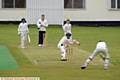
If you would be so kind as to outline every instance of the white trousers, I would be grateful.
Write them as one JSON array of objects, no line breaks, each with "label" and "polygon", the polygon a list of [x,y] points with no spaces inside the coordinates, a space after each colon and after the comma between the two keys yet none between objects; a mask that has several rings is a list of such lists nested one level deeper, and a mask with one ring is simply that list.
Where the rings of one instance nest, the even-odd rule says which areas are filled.
[{"label": "white trousers", "polygon": [[27,31],[24,31],[20,32],[20,46],[21,48],[25,48],[25,46],[27,38]]},{"label": "white trousers", "polygon": [[109,65],[109,55],[107,47],[106,49],[102,48],[96,48],[86,61],[84,64],[84,66],[86,66],[92,61],[94,57],[101,53],[104,55],[102,57],[104,61],[104,67],[108,67]]},{"label": "white trousers", "polygon": [[66,59],[66,50],[65,46],[60,46],[61,58],[62,59]]},{"label": "white trousers", "polygon": [[106,49],[102,48],[98,48],[97,50],[97,48],[93,51],[92,55],[90,55],[91,60],[92,59],[99,54],[102,53],[104,57],[105,58],[109,59],[109,55],[107,47]]}]

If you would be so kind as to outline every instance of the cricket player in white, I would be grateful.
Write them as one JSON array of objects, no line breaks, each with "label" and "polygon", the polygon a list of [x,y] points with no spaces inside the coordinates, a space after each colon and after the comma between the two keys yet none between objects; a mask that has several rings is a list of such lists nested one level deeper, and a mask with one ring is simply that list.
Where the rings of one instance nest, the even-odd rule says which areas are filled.
[{"label": "cricket player in white", "polygon": [[104,69],[107,70],[109,66],[109,55],[107,46],[105,42],[101,40],[99,41],[98,42],[96,46],[96,49],[94,50],[92,55],[89,56],[89,57],[82,66],[81,69],[85,69],[88,65],[93,59],[93,58],[99,54],[99,53],[103,53],[103,56],[102,57],[104,61]]},{"label": "cricket player in white", "polygon": [[64,36],[65,35],[67,34],[65,33],[71,33],[72,35],[71,28],[70,19],[67,19],[66,22],[67,23],[63,25]]},{"label": "cricket player in white", "polygon": [[59,42],[58,45],[59,50],[60,48],[61,56],[61,61],[66,61],[67,60],[66,57],[66,50],[67,52],[66,47],[71,40],[71,38],[70,40],[71,35],[72,34],[68,33],[63,37],[62,38]]},{"label": "cricket player in white", "polygon": [[24,17],[21,21],[21,22],[18,27],[18,35],[20,35],[20,46],[21,48],[25,48],[25,43],[27,39],[27,35],[29,31],[28,29],[28,25]]},{"label": "cricket player in white", "polygon": [[59,42],[58,45],[59,50],[60,48],[61,56],[61,61],[66,61],[67,60],[66,57],[66,51],[67,53],[66,47],[68,44],[68,43],[72,41],[72,37],[70,36],[72,35],[71,30],[71,26],[70,21],[71,20],[67,19],[66,22],[62,27],[64,32],[64,36],[62,38]]},{"label": "cricket player in white", "polygon": [[46,19],[45,20],[45,15],[44,14],[40,16],[42,17],[37,21],[37,26],[39,30],[39,35],[38,42],[38,46],[41,47],[43,46],[43,42],[45,37],[46,29],[47,26],[48,28],[48,23]]},{"label": "cricket player in white", "polygon": [[65,33],[67,34],[63,37],[62,38],[59,42],[58,45],[59,50],[60,48],[61,57],[61,61],[67,61],[66,55],[67,53],[67,46],[70,45],[74,45],[75,44],[80,45],[79,41],[75,40],[72,40],[71,37],[71,33]]}]

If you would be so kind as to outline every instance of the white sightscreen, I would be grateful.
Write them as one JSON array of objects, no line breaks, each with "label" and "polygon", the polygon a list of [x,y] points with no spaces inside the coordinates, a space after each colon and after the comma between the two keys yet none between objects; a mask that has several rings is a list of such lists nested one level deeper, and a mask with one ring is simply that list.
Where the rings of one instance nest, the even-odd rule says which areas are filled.
[{"label": "white sightscreen", "polygon": [[39,19],[41,14],[45,14],[49,24],[62,24],[63,20],[64,10],[64,1],[62,0],[26,0],[26,5],[27,3],[26,7],[27,11],[26,9],[27,13],[26,11],[27,15],[27,19],[28,23],[32,24],[36,24],[37,20]]}]

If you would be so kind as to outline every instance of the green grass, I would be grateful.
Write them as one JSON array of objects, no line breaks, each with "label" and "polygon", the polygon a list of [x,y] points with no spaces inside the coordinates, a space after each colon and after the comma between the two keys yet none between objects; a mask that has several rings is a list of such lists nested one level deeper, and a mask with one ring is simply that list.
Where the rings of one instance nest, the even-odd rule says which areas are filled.
[{"label": "green grass", "polygon": [[0,56],[0,70],[14,70],[18,69],[18,64],[17,66],[16,59],[15,61],[13,56],[11,56],[11,54],[7,47],[3,46],[0,46],[0,53],[1,51]]},{"label": "green grass", "polygon": [[[17,25],[14,25],[10,24],[8,25],[0,25],[0,45],[4,45],[7,46],[16,60],[19,66],[20,66],[18,70],[12,71],[0,71],[0,76],[40,76],[41,78],[41,80],[119,80],[120,76],[119,77],[120,71],[120,45],[119,47],[120,39],[120,28],[118,27],[82,27],[74,26],[72,29],[73,34],[73,38],[74,38],[80,41],[81,45],[79,46],[73,47],[73,54],[69,54],[70,61],[64,62],[59,61],[60,56],[59,51],[57,48],[57,44],[63,35],[63,32],[61,27],[59,26],[52,26],[48,27],[47,32],[47,40],[45,43],[45,47],[43,48],[39,48],[37,45],[37,38],[38,32],[36,26],[31,26],[30,29],[30,34],[32,43],[27,46],[29,48],[25,49],[22,49],[18,48],[19,42],[19,38],[17,34]],[[102,39],[106,41],[108,45],[109,49],[110,57],[110,69],[107,71],[106,72],[103,68],[103,62],[100,58],[99,56],[90,64],[87,70],[81,70],[80,67],[84,61],[90,54],[94,50],[96,43],[99,39]],[[34,60],[38,60],[40,61],[36,63],[38,64],[35,64]]]}]

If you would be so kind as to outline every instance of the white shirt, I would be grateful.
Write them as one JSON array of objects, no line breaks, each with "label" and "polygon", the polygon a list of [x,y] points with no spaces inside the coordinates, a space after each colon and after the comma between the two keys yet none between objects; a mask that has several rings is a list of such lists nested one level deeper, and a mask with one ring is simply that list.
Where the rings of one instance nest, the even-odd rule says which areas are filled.
[{"label": "white shirt", "polygon": [[107,46],[105,42],[98,42],[96,46],[96,49],[107,49]]},{"label": "white shirt", "polygon": [[28,31],[28,24],[26,23],[20,23],[18,27],[18,32]]},{"label": "white shirt", "polygon": [[68,38],[66,36],[62,37],[62,38],[59,42],[58,44],[58,48],[62,47],[61,46],[62,43],[64,46],[68,44],[66,43],[69,43],[71,41],[71,37],[70,39],[66,39]]},{"label": "white shirt", "polygon": [[46,19],[43,21],[40,19],[37,21],[37,25],[39,29],[40,27],[39,31],[46,31],[46,27],[48,27],[48,23]]},{"label": "white shirt", "polygon": [[63,27],[64,34],[69,33],[71,33],[72,35],[71,28],[71,24],[66,23]]}]

